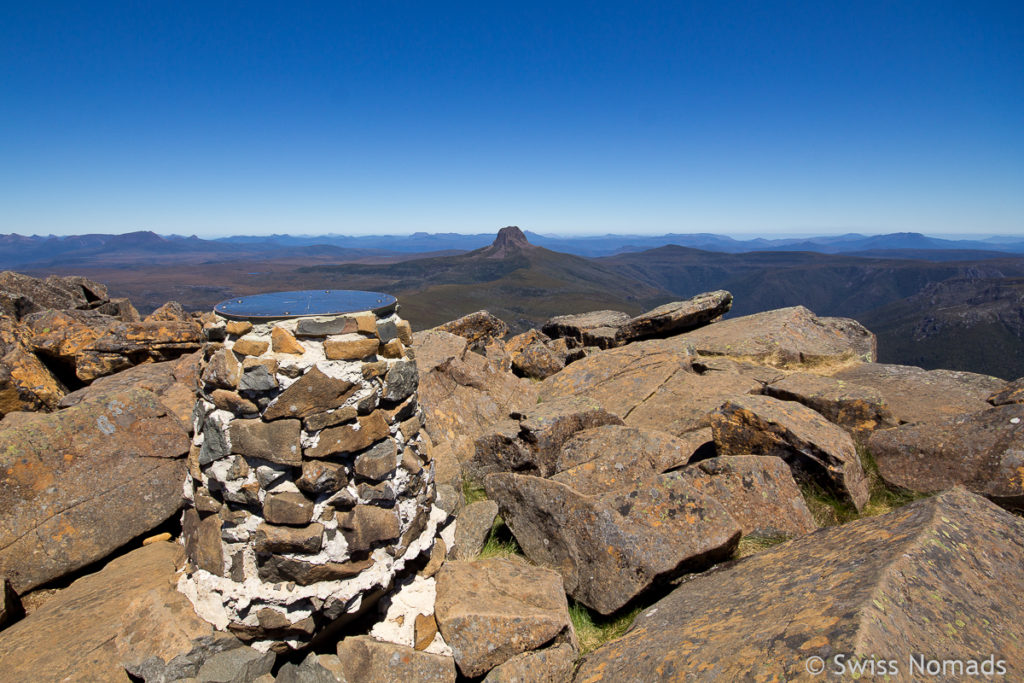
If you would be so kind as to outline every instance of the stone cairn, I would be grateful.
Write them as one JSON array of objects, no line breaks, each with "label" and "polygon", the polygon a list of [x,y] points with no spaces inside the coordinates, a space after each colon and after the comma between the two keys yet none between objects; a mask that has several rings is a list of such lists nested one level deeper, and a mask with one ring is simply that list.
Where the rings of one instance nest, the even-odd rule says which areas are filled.
[{"label": "stone cairn", "polygon": [[195,434],[186,483],[182,536],[189,561],[178,587],[192,602],[198,614],[222,630],[227,629],[259,649],[301,646],[325,625],[348,613],[356,613],[386,591],[405,564],[430,548],[444,512],[435,506],[429,438],[422,429],[416,394],[418,375],[411,349],[411,330],[394,303],[379,310],[339,315],[243,320],[217,317],[203,329],[206,341],[200,390],[193,417]]}]

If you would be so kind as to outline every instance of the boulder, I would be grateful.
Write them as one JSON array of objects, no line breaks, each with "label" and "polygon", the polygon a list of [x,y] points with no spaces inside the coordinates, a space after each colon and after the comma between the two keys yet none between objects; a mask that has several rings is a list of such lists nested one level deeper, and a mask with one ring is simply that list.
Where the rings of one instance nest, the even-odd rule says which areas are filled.
[{"label": "boulder", "polygon": [[0,314],[20,319],[34,312],[46,309],[85,309],[101,303],[107,299],[107,291],[104,285],[84,278],[75,276],[61,277],[52,275],[43,280],[11,271],[1,271],[0,276]]},{"label": "boulder", "polygon": [[482,675],[516,655],[558,642],[576,643],[560,576],[552,570],[527,564],[521,561],[494,558],[472,562],[451,561],[445,564],[437,574],[435,615],[442,637],[452,649],[457,666],[464,676],[473,677]]},{"label": "boulder", "polygon": [[191,316],[187,313],[179,302],[175,301],[168,301],[156,309],[144,318],[143,322],[173,322],[192,321]]},{"label": "boulder", "polygon": [[337,644],[338,670],[343,676],[338,679],[349,683],[378,683],[382,681],[402,681],[422,683],[454,683],[456,676],[454,660],[450,657],[417,651],[409,646],[377,641],[367,635],[344,638]]},{"label": "boulder", "polygon": [[340,661],[336,661],[325,660],[326,657],[337,660],[337,655],[321,655],[311,652],[299,663],[287,662],[280,669],[274,679],[275,683],[338,683],[338,679],[329,667],[340,666]]},{"label": "boulder", "polygon": [[512,369],[517,375],[534,379],[543,379],[561,370],[565,364],[565,355],[560,355],[551,349],[547,344],[551,339],[535,329],[513,337],[505,345],[505,350],[509,357]]},{"label": "boulder", "polygon": [[259,652],[249,647],[239,647],[230,649],[214,654],[202,664],[196,676],[196,683],[250,683],[259,677],[270,673],[276,659],[276,655],[273,651]]},{"label": "boulder", "polygon": [[856,437],[867,438],[873,430],[893,427],[897,423],[880,392],[875,389],[840,379],[806,373],[794,373],[764,387],[763,394],[785,401],[796,401],[816,411],[830,421],[844,428]]},{"label": "boulder", "polygon": [[1019,378],[1009,383],[1002,389],[992,394],[987,400],[991,404],[995,406],[1010,404],[1024,404],[1024,378]]},{"label": "boulder", "polygon": [[421,374],[425,373],[452,358],[461,358],[468,345],[467,340],[463,337],[436,329],[416,332],[413,336],[413,346],[415,350],[417,366]]},{"label": "boulder", "polygon": [[877,357],[875,336],[856,321],[844,318],[817,317],[802,305],[725,320],[688,333],[684,336],[700,354],[748,357],[772,365],[814,364],[858,359],[867,362],[873,362]]},{"label": "boulder", "polygon": [[867,444],[877,464],[879,473],[888,484],[913,491],[930,493],[959,485],[1011,509],[1024,509],[1024,404],[1007,404],[979,412],[920,424],[910,424],[874,433]]},{"label": "boulder", "polygon": [[76,357],[76,374],[81,381],[90,382],[98,377],[118,371],[145,361],[158,361],[171,360],[199,349],[202,340],[200,324],[190,321],[153,321],[130,323],[114,323],[105,334],[80,351]]},{"label": "boulder", "polygon": [[[167,663],[192,653],[194,665],[197,654],[210,651],[209,643],[214,640],[214,628],[197,616],[188,600],[176,590],[177,570],[185,560],[181,545],[159,542],[136,549],[111,561],[99,571],[79,578],[21,621],[0,632],[0,666],[4,680],[13,683],[43,681],[129,681],[125,666],[135,673],[165,671]],[[198,665],[190,670],[172,666],[179,674],[195,676]],[[173,680],[181,676],[161,678],[154,675],[146,680]],[[233,647],[240,645],[233,637],[226,641]]]},{"label": "boulder", "polygon": [[117,320],[94,311],[67,310],[63,311],[50,309],[31,314],[25,317],[23,322],[30,336],[28,344],[34,352],[59,362],[70,369],[74,369],[77,355],[104,335]]},{"label": "boulder", "polygon": [[577,651],[569,644],[563,643],[545,649],[519,654],[491,670],[483,680],[487,683],[569,683],[572,679]]},{"label": "boulder", "polygon": [[498,473],[484,479],[488,496],[498,503],[502,517],[528,558],[534,562],[560,572],[567,594],[602,614],[611,614],[651,587],[679,576],[684,571],[706,567],[729,556],[742,533],[738,524],[717,500],[699,491],[676,473],[664,474],[636,485],[599,496],[586,496],[557,481],[525,475]]},{"label": "boulder", "polygon": [[498,513],[498,505],[492,500],[481,500],[469,504],[460,510],[457,518],[455,534],[454,559],[459,560],[471,560],[478,556],[486,543]]},{"label": "boulder", "polygon": [[0,572],[6,574],[19,594],[102,558],[125,543],[168,519],[180,508],[189,440],[185,427],[150,391],[135,389],[106,394],[101,400],[87,401],[53,414],[38,414],[10,426],[0,425],[0,442],[6,446],[0,454]]},{"label": "boulder", "polygon": [[719,455],[771,455],[782,457],[799,476],[812,479],[850,502],[860,511],[867,502],[869,495],[868,484],[852,438],[841,428],[829,422],[818,413],[799,403],[754,395],[734,398],[723,404],[712,417],[712,431]]},{"label": "boulder", "polygon": [[679,334],[710,323],[725,314],[731,307],[733,297],[729,292],[721,290],[698,295],[687,300],[668,303],[633,318],[621,325],[618,334],[619,338],[627,342],[652,337],[665,337]]},{"label": "boulder", "polygon": [[1003,389],[1007,385],[1004,380],[974,373],[946,370],[925,370],[917,367],[874,363],[865,363],[841,370],[833,375],[837,379],[877,390],[896,419],[901,423],[930,422],[969,412],[977,412],[991,407],[986,401],[990,395]]},{"label": "boulder", "polygon": [[734,455],[706,459],[682,469],[679,474],[695,488],[712,496],[720,502],[741,526],[743,535],[770,538],[800,536],[814,531],[817,526],[793,477],[789,466],[780,458],[770,456]]},{"label": "boulder", "polygon": [[482,348],[491,342],[499,340],[507,334],[508,330],[507,324],[485,310],[481,310],[435,327],[435,329],[457,335],[466,339],[471,347]]},{"label": "boulder", "polygon": [[[765,550],[732,565],[693,578],[638,616],[627,634],[600,647],[583,660],[575,681],[658,681],[682,679],[696,671],[705,680],[809,680],[807,665],[824,667],[822,679],[920,680],[931,676],[911,669],[912,660],[959,660],[977,667],[991,656],[1010,672],[1024,660],[1024,616],[1019,598],[1024,587],[1024,522],[979,497],[957,489],[885,514],[826,529]],[[892,668],[869,675],[849,669],[855,658],[868,665],[877,656]],[[947,670],[935,680],[964,680],[966,671]]]},{"label": "boulder", "polygon": [[49,410],[54,410],[66,392],[66,388],[35,355],[21,345],[16,345],[0,358],[0,416],[11,412]]},{"label": "boulder", "polygon": [[703,360],[696,364],[692,349],[681,336],[668,339],[640,341],[615,349],[599,352],[577,361],[540,383],[540,396],[542,403],[562,397],[581,396],[595,400],[608,412],[621,416],[626,424],[633,427],[665,431],[675,435],[710,426],[710,413],[731,396],[760,390],[763,381],[780,377],[779,371],[752,364],[719,359]]},{"label": "boulder", "polygon": [[630,315],[621,311],[601,310],[586,313],[557,316],[548,320],[542,327],[542,332],[552,338],[565,338],[572,341],[574,347],[587,346],[602,348],[611,348],[619,344],[618,332],[621,326],[629,322]]},{"label": "boulder", "polygon": [[555,463],[556,474],[551,478],[567,485],[584,494],[598,494],[629,487],[687,463],[696,450],[711,440],[710,428],[688,433],[682,439],[663,432],[610,424],[578,432],[565,442]]}]

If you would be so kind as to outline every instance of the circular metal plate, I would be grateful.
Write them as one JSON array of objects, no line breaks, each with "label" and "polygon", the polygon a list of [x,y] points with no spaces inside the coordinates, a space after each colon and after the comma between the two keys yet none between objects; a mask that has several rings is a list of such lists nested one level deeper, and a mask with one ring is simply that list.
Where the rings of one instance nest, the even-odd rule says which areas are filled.
[{"label": "circular metal plate", "polygon": [[372,311],[379,315],[394,310],[396,303],[396,297],[385,293],[351,290],[301,290],[299,291],[277,292],[229,299],[217,304],[214,309],[217,314],[230,319],[259,320],[283,319],[308,316],[325,316],[366,311]]}]

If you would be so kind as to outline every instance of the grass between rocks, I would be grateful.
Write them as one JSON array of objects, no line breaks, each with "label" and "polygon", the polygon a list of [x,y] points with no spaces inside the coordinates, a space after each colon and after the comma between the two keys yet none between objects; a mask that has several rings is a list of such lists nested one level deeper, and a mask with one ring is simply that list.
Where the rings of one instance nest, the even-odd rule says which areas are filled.
[{"label": "grass between rocks", "polygon": [[785,542],[792,539],[786,535],[778,535],[776,536],[745,536],[741,538],[732,556],[733,559],[740,559],[755,554],[760,551]]},{"label": "grass between rocks", "polygon": [[602,616],[592,611],[582,604],[570,599],[569,604],[569,615],[580,644],[579,655],[582,657],[607,642],[623,635],[632,624],[638,614],[643,610],[646,606],[637,606],[625,612],[608,616]]},{"label": "grass between rocks", "polygon": [[502,558],[507,558],[515,556],[525,559],[522,550],[513,535],[500,516],[495,519],[488,537],[477,559]]},{"label": "grass between rocks", "polygon": [[487,499],[487,494],[482,484],[463,477],[462,482],[462,490],[466,505]]}]

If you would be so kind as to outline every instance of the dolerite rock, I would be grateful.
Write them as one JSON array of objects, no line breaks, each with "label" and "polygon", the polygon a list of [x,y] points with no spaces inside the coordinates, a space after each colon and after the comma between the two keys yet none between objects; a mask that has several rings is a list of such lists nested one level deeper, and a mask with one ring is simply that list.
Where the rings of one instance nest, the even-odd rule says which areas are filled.
[{"label": "dolerite rock", "polygon": [[10,427],[0,426],[0,443],[5,444],[0,456],[0,575],[5,574],[20,593],[100,559],[123,544],[163,522],[180,508],[188,440],[186,428],[150,391],[136,389],[106,394],[101,401],[84,402],[54,414],[39,414]]},{"label": "dolerite rock", "polygon": [[227,650],[213,655],[201,666],[196,676],[196,683],[250,683],[260,676],[271,673],[277,655],[273,652],[260,652],[248,647],[241,647]]},{"label": "dolerite rock", "polygon": [[158,361],[171,360],[199,349],[201,340],[201,328],[197,323],[190,321],[152,321],[132,323],[117,323],[110,327],[105,334],[80,351],[76,357],[75,372],[79,379],[86,382],[145,361]]},{"label": "dolerite rock", "polygon": [[466,350],[468,343],[465,338],[451,333],[434,329],[416,332],[413,336],[413,345],[416,355],[417,367],[422,375],[452,358],[461,358]]},{"label": "dolerite rock", "polygon": [[341,405],[359,389],[359,385],[349,381],[328,376],[314,365],[301,377],[284,390],[265,411],[263,415],[266,420],[273,420],[284,417],[304,418],[322,412],[324,405]]},{"label": "dolerite rock", "polygon": [[52,275],[42,280],[11,271],[1,271],[0,276],[0,315],[7,315],[19,320],[31,313],[46,309],[84,309],[98,305],[107,299],[107,288],[103,285],[85,278],[75,276],[61,277]]},{"label": "dolerite rock", "polygon": [[509,354],[512,370],[519,376],[537,379],[543,379],[561,370],[565,364],[565,355],[561,356],[546,345],[551,339],[535,329],[513,337],[505,343],[505,351]]},{"label": "dolerite rock", "polygon": [[991,404],[995,406],[1010,404],[1020,404],[1024,403],[1024,378],[1019,378],[1006,385],[1003,389],[992,394],[987,400]]},{"label": "dolerite rock", "polygon": [[5,577],[0,576],[0,631],[11,621],[13,621],[23,616],[23,611],[19,602],[18,597]]},{"label": "dolerite rock", "polygon": [[875,336],[856,321],[844,318],[817,317],[802,305],[730,319],[698,329],[684,335],[699,353],[707,355],[721,355],[754,358],[771,365],[830,362],[859,359],[870,363],[877,357]]},{"label": "dolerite rock", "polygon": [[16,345],[0,358],[0,416],[13,412],[24,411],[54,410],[67,391],[63,385],[36,356],[23,346]]},{"label": "dolerite rock", "polygon": [[688,462],[696,450],[711,440],[710,428],[688,433],[681,438],[659,431],[638,429],[620,425],[607,425],[580,431],[564,443],[556,461],[556,474],[551,478],[567,485],[584,494],[596,494],[630,487],[672,469],[681,467]]},{"label": "dolerite rock", "polygon": [[744,536],[767,537],[794,537],[813,532],[817,527],[787,464],[778,457],[749,455],[735,455],[706,459],[682,469],[679,474],[696,488],[716,498],[740,525]]},{"label": "dolerite rock", "polygon": [[636,342],[620,348],[599,352],[574,362],[563,370],[540,383],[540,397],[542,404],[560,397],[581,396],[594,399],[608,412],[621,416],[627,425],[639,428],[662,430],[677,435],[710,425],[710,413],[732,395],[759,391],[764,381],[778,378],[781,373],[775,369],[723,359],[700,360],[704,365],[696,366],[691,346],[681,336],[668,339]]},{"label": "dolerite rock", "polygon": [[1024,657],[1024,616],[1019,598],[1024,587],[1024,522],[979,497],[957,489],[889,513],[821,531],[766,550],[733,565],[692,579],[640,615],[625,636],[604,645],[583,659],[576,681],[659,681],[680,679],[695,671],[705,680],[808,680],[808,658],[828,672],[823,678],[856,678],[852,659],[869,664],[877,656],[889,666],[868,679],[919,680],[932,677],[911,666],[935,660],[940,667],[936,680],[964,680],[970,677],[948,667],[941,673],[942,660],[973,661],[981,680],[980,663],[993,657],[992,666],[1001,659],[1010,679]]},{"label": "dolerite rock", "polygon": [[604,349],[616,346],[620,343],[619,332],[621,326],[629,322],[630,317],[627,313],[609,310],[601,310],[584,313],[552,317],[543,325],[542,330],[548,336],[554,338],[564,338],[571,341],[573,347],[583,347],[590,346]]},{"label": "dolerite rock", "polygon": [[283,665],[274,679],[275,683],[337,683],[338,679],[334,675],[321,661],[322,656],[311,652],[298,664],[290,662]]},{"label": "dolerite rock", "polygon": [[668,303],[633,318],[620,326],[618,336],[625,341],[632,341],[653,337],[664,337],[682,333],[710,323],[725,314],[731,307],[733,297],[731,293],[722,290],[700,294],[687,300]]},{"label": "dolerite rock", "polygon": [[785,401],[796,401],[816,411],[830,421],[846,429],[856,437],[867,438],[873,430],[894,427],[897,423],[879,391],[875,389],[839,379],[806,373],[794,373],[764,387],[763,394]]},{"label": "dolerite rock", "polygon": [[486,344],[503,338],[508,332],[507,324],[485,310],[481,310],[438,326],[435,329],[457,335],[465,338],[471,346],[483,349]]},{"label": "dolerite rock", "polygon": [[1004,506],[1013,509],[1024,509],[1024,404],[1009,404],[944,420],[921,424],[906,425],[874,433],[867,444],[878,466],[879,473],[886,482],[897,487],[919,492],[935,492],[959,484]]},{"label": "dolerite rock", "polygon": [[191,317],[184,309],[182,305],[176,301],[168,301],[156,309],[144,318],[143,322],[179,321],[190,321]]},{"label": "dolerite rock", "polygon": [[77,355],[106,333],[109,328],[119,321],[91,310],[68,310],[64,311],[51,309],[31,314],[25,317],[23,322],[30,334],[29,344],[33,351],[73,369],[75,365]]},{"label": "dolerite rock", "polygon": [[527,556],[536,563],[560,572],[567,594],[603,614],[611,614],[648,589],[687,570],[705,567],[729,556],[738,541],[742,529],[718,501],[696,489],[676,473],[668,473],[636,485],[598,496],[586,496],[559,482],[526,475],[493,474],[484,479],[488,496],[497,502],[503,518]]},{"label": "dolerite rock", "polygon": [[810,478],[849,501],[859,510],[866,504],[869,496],[867,481],[852,438],[841,428],[829,422],[818,413],[799,403],[762,396],[742,396],[727,401],[712,415],[712,429],[715,442],[720,455],[775,455],[785,460],[798,475]]},{"label": "dolerite rock", "polygon": [[833,375],[837,379],[876,389],[880,394],[897,420],[902,423],[929,422],[969,412],[977,412],[991,407],[986,401],[992,393],[1002,390],[1007,384],[1004,380],[974,373],[946,370],[925,370],[917,367],[874,363],[866,363],[843,369]]},{"label": "dolerite rock", "polygon": [[489,535],[498,513],[498,505],[494,501],[482,500],[471,503],[460,510],[456,523],[454,555],[455,560],[470,560],[479,555]]},{"label": "dolerite rock", "polygon": [[576,651],[571,645],[563,643],[537,651],[523,653],[512,658],[491,670],[484,679],[484,683],[569,683],[572,678],[576,656]]},{"label": "dolerite rock", "polygon": [[437,574],[437,592],[435,614],[441,634],[453,651],[456,664],[464,676],[475,677],[485,673],[516,655],[554,643],[564,642],[575,645],[575,637],[560,576],[556,572],[519,561],[495,558],[473,562],[454,561],[445,564]]},{"label": "dolerite rock", "polygon": [[450,657],[420,652],[408,646],[377,641],[367,635],[344,638],[337,644],[337,656],[339,660],[339,670],[347,683],[378,683],[382,681],[401,681],[431,683],[454,683],[456,676],[454,660]]},{"label": "dolerite rock", "polygon": [[[12,683],[42,681],[129,681],[124,666],[135,672],[165,670],[166,663],[192,652],[199,654],[204,640],[213,641],[214,629],[195,614],[189,602],[175,590],[176,571],[184,561],[181,546],[161,541],[136,549],[113,560],[99,571],[79,578],[25,618],[0,633],[0,666],[4,680]],[[195,675],[197,667],[190,670],[174,669],[184,675]],[[155,675],[147,680],[163,680]]]}]

